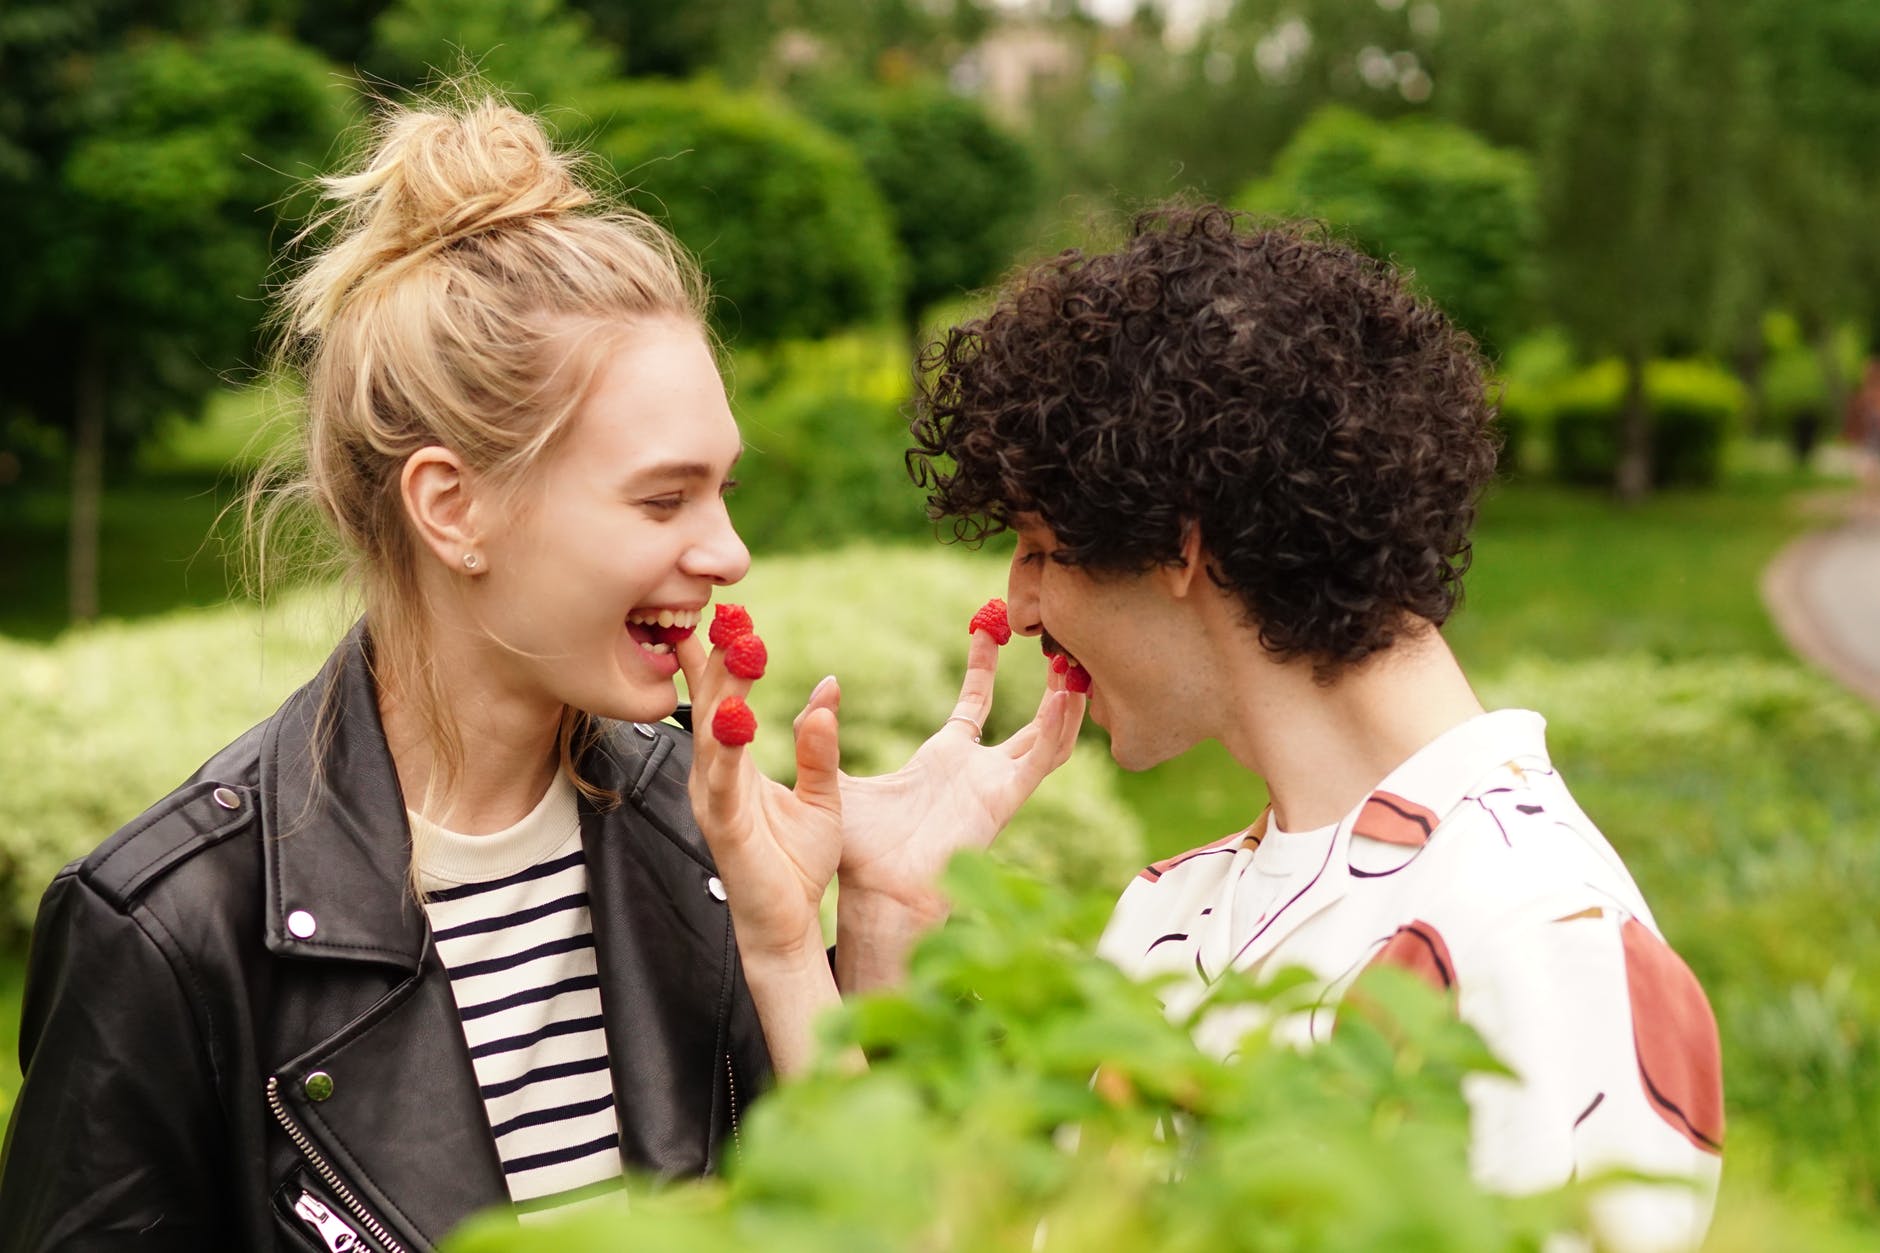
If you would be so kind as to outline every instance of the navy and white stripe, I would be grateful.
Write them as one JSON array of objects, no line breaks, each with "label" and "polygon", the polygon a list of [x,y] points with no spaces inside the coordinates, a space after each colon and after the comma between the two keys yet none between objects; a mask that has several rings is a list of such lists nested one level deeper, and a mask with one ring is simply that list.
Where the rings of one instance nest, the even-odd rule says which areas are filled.
[{"label": "navy and white stripe", "polygon": [[607,1057],[584,860],[572,786],[560,777],[534,812],[510,829],[490,835],[463,836],[412,817],[433,940],[445,965],[512,1201],[527,1204],[525,1216],[592,1193],[595,1184],[620,1176],[619,1134]]}]

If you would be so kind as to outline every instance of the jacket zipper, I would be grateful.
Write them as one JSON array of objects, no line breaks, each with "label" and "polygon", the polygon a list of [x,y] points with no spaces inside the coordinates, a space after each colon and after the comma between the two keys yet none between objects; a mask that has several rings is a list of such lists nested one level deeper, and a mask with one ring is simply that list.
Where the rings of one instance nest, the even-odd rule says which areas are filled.
[{"label": "jacket zipper", "polygon": [[728,1085],[730,1121],[735,1153],[742,1160],[742,1149],[734,1071],[731,1055],[728,1051],[725,1056]]},{"label": "jacket zipper", "polygon": [[304,1188],[294,1205],[294,1213],[316,1231],[329,1253],[342,1253],[367,1247],[356,1230]]},{"label": "jacket zipper", "polygon": [[[388,1253],[407,1253],[406,1249],[367,1210],[319,1152],[289,1114],[280,1093],[279,1076],[270,1076],[267,1085],[268,1102],[276,1119],[300,1152],[332,1192],[381,1244]],[[295,1212],[301,1212],[298,1204]]]}]

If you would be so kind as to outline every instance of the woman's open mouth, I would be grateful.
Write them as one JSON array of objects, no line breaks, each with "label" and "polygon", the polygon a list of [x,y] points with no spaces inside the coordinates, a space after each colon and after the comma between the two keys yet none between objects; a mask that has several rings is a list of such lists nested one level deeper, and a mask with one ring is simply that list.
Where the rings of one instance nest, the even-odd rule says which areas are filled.
[{"label": "woman's open mouth", "polygon": [[662,657],[672,655],[676,645],[695,633],[701,612],[696,609],[663,609],[633,610],[626,618],[626,629],[640,649],[649,656]]}]

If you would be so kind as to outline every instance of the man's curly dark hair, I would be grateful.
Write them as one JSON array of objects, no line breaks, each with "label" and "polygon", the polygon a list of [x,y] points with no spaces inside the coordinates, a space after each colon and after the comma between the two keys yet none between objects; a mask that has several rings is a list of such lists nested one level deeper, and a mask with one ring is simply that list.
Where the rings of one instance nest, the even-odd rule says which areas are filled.
[{"label": "man's curly dark hair", "polygon": [[930,516],[953,519],[956,537],[976,542],[1034,513],[1057,535],[1056,560],[1099,574],[1180,564],[1185,528],[1198,523],[1213,581],[1237,594],[1273,655],[1311,659],[1323,680],[1387,647],[1414,617],[1442,624],[1459,602],[1477,496],[1495,471],[1497,444],[1477,346],[1433,307],[1411,294],[1391,267],[1326,238],[1317,227],[1247,228],[1239,216],[1214,206],[1157,209],[1136,219],[1126,245],[1104,256],[1068,251],[1018,275],[987,315],[955,328],[923,352],[908,470],[929,493]]}]

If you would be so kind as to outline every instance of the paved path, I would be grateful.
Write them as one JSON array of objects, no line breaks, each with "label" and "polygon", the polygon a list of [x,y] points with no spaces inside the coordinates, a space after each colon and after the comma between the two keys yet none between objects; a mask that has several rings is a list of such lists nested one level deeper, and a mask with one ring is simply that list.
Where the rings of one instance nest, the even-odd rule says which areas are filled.
[{"label": "paved path", "polygon": [[1765,572],[1762,589],[1764,599],[1779,629],[1798,653],[1871,702],[1880,706],[1880,519],[1866,519],[1804,537],[1783,550]]}]

